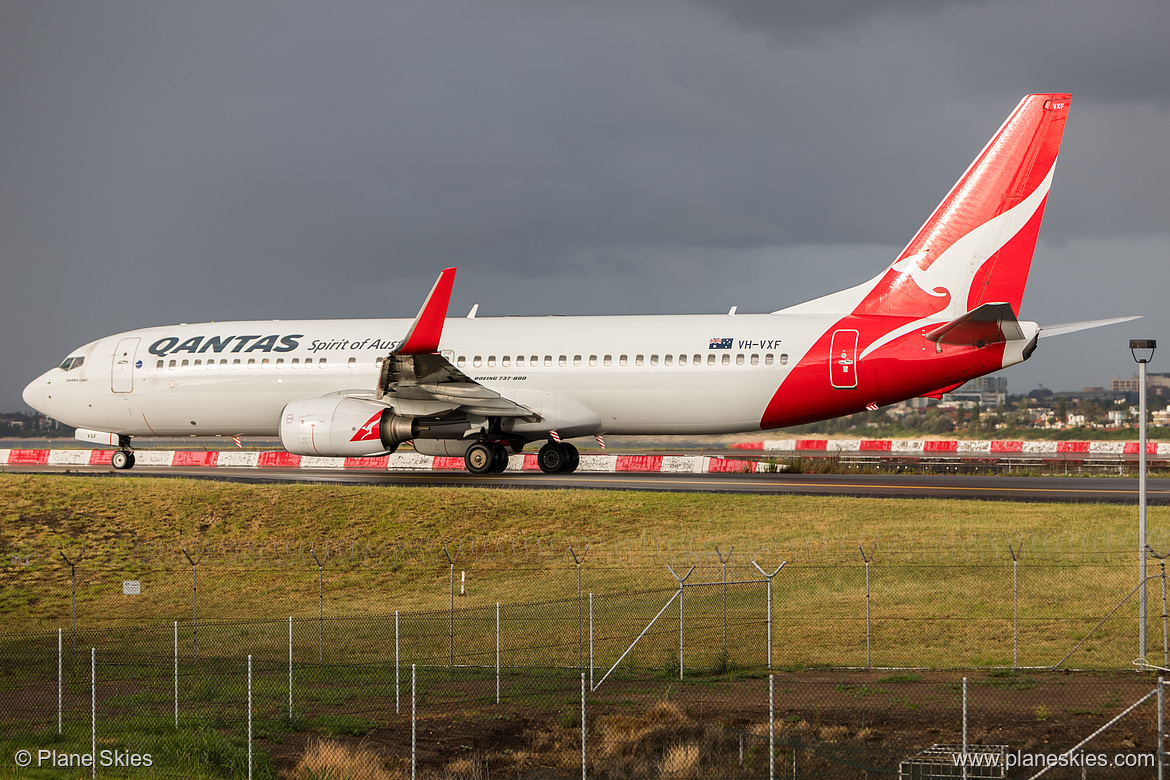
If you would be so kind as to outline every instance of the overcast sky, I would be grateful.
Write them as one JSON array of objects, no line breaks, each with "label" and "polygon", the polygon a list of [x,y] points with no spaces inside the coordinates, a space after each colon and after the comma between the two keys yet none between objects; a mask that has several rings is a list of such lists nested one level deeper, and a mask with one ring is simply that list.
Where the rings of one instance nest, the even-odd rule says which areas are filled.
[{"label": "overcast sky", "polygon": [[1147,315],[1135,323],[1045,340],[1030,362],[1006,371],[1011,391],[1079,388],[1134,374],[1129,337],[1163,340],[1151,371],[1170,371],[1170,8],[1166,0],[819,0],[815,3],[738,0],[432,0],[213,2],[0,0],[0,411],[21,408],[22,386],[84,342],[122,330],[182,321],[413,316],[441,267],[458,266],[452,314],[480,305],[480,314],[696,313],[770,311],[858,283],[890,263],[1024,93],[1069,90],[1075,97],[1021,317],[1047,324],[1131,314]]}]

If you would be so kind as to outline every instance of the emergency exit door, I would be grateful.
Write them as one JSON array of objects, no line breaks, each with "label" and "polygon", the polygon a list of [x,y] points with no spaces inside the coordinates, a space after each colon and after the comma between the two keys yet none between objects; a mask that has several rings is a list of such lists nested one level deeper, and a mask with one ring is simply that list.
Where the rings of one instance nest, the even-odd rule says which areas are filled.
[{"label": "emergency exit door", "polygon": [[857,376],[857,347],[859,332],[853,329],[842,329],[834,332],[832,336],[829,361],[831,385],[835,388],[856,388],[858,383]]}]

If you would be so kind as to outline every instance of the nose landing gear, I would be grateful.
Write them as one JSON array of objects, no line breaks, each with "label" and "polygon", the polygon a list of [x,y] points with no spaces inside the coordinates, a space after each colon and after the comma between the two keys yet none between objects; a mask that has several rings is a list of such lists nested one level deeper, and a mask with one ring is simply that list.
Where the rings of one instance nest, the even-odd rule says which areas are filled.
[{"label": "nose landing gear", "polygon": [[131,448],[129,436],[119,435],[119,449],[112,454],[111,464],[115,470],[127,470],[132,468],[135,464],[135,456]]}]

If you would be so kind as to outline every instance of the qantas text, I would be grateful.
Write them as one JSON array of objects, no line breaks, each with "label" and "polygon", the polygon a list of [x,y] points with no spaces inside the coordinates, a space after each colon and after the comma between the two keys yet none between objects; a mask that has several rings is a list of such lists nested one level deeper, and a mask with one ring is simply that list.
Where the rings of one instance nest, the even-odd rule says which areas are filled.
[{"label": "qantas text", "polygon": [[162,356],[184,352],[193,354],[230,352],[234,353],[247,352],[274,352],[281,353],[293,351],[299,347],[299,339],[303,338],[304,334],[278,335],[263,335],[218,336],[193,336],[180,343],[180,339],[172,336],[157,340],[148,348],[151,354]]}]

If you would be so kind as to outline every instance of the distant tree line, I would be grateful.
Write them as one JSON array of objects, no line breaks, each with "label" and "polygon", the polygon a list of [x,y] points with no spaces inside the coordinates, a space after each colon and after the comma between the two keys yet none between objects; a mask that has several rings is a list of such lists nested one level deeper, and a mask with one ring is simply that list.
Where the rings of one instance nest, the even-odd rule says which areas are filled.
[{"label": "distant tree line", "polygon": [[73,437],[74,428],[53,419],[37,413],[17,413],[0,413],[0,438],[34,438]]}]

